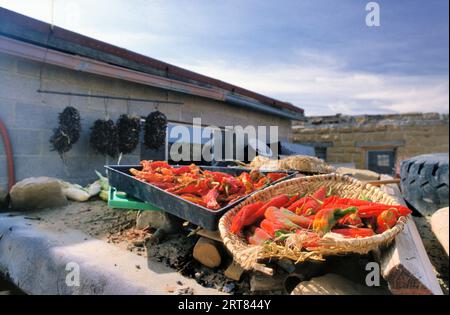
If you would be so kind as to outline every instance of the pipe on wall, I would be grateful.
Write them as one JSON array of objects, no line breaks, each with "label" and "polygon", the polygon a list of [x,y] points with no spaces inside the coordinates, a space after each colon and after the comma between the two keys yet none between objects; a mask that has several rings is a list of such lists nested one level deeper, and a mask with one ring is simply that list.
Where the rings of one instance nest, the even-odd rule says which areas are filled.
[{"label": "pipe on wall", "polygon": [[7,160],[8,178],[8,190],[12,190],[11,189],[15,183],[15,178],[14,163],[11,143],[9,137],[6,127],[0,117],[0,134],[3,140],[3,143]]}]

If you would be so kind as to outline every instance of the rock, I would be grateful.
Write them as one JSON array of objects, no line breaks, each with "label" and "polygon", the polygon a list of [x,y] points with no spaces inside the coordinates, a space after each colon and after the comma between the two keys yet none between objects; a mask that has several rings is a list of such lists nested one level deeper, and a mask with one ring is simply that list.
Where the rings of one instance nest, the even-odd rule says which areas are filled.
[{"label": "rock", "polygon": [[448,257],[449,253],[449,208],[447,207],[437,210],[431,217],[430,222],[432,230],[436,237],[439,241],[443,247],[447,254]]},{"label": "rock", "polygon": [[346,279],[336,274],[330,273],[320,277],[315,277],[308,281],[304,281],[297,285],[291,293],[291,295],[354,295],[377,294],[386,294],[380,290],[376,288],[370,288],[353,282]]},{"label": "rock", "polygon": [[373,180],[377,180],[381,177],[378,173],[368,170],[357,169],[344,167],[340,167],[336,169],[336,173],[344,175],[350,175],[355,178],[359,180],[366,181]]},{"label": "rock", "polygon": [[148,210],[149,211],[140,211],[137,216],[136,224],[136,228],[142,230],[147,228],[162,229],[167,229],[171,223],[169,216],[165,212]]},{"label": "rock", "polygon": [[224,274],[226,277],[236,281],[239,281],[241,277],[245,270],[237,263],[234,260],[227,268],[224,273]]},{"label": "rock", "polygon": [[256,273],[251,276],[250,283],[250,288],[252,292],[271,291],[284,291],[284,283],[286,276],[282,275],[268,276],[260,273]]},{"label": "rock", "polygon": [[28,210],[58,207],[63,206],[67,204],[67,200],[62,191],[60,183],[58,179],[47,177],[32,177],[23,180],[15,184],[10,191],[10,196],[12,208],[18,210]]}]

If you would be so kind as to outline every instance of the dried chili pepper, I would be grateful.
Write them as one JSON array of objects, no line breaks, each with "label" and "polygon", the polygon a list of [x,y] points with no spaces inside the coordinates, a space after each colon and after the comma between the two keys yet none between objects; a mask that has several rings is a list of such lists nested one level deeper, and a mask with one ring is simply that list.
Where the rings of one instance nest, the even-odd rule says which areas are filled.
[{"label": "dried chili pepper", "polygon": [[349,228],[345,229],[332,229],[331,232],[335,233],[351,238],[356,238],[369,237],[375,235],[374,231],[370,228]]},{"label": "dried chili pepper", "polygon": [[202,198],[191,194],[181,194],[180,197],[193,203],[198,204],[204,207],[207,207],[207,205]]},{"label": "dried chili pepper", "polygon": [[274,182],[278,180],[287,176],[287,174],[285,173],[281,173],[277,172],[275,173],[270,173],[266,174],[266,177],[272,182]]},{"label": "dried chili pepper", "polygon": [[344,216],[349,213],[353,213],[357,211],[357,207],[350,207],[346,209],[339,209],[331,208],[319,210],[319,212],[315,216],[313,223],[313,229],[318,232],[326,233],[330,231],[333,226],[335,225],[336,221]]},{"label": "dried chili pepper", "polygon": [[220,204],[217,201],[219,194],[216,188],[214,188],[210,190],[209,191],[206,195],[204,195],[202,199],[206,203],[206,207],[210,209],[216,210],[220,208]]}]

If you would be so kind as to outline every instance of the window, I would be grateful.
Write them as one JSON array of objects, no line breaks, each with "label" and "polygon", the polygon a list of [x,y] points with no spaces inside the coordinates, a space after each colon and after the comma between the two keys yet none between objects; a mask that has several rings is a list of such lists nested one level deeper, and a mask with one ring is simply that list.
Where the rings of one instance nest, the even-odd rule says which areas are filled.
[{"label": "window", "polygon": [[394,174],[395,154],[395,149],[387,149],[385,150],[369,150],[367,153],[367,159],[368,169],[375,172],[382,174]]},{"label": "window", "polygon": [[315,156],[325,161],[326,161],[327,157],[327,147],[322,147],[323,146],[319,147],[315,147]]}]

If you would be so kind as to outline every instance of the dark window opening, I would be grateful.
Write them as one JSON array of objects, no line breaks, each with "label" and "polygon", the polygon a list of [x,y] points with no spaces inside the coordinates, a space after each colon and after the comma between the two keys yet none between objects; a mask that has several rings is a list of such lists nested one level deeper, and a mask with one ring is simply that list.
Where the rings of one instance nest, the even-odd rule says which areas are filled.
[{"label": "dark window opening", "polygon": [[367,155],[368,161],[368,169],[372,171],[376,172],[380,174],[393,174],[395,165],[395,149],[389,150],[372,150],[368,151]]},{"label": "dark window opening", "polygon": [[327,147],[315,147],[315,156],[323,160],[324,161],[326,161],[327,157]]}]

